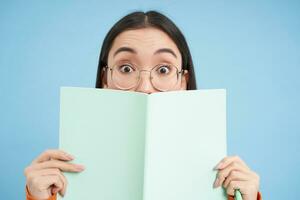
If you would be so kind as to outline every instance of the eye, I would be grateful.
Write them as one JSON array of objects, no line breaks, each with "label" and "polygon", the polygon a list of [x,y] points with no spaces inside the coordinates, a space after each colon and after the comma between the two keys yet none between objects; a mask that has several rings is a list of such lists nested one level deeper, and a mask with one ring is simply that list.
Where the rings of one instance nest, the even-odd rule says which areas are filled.
[{"label": "eye", "polygon": [[132,66],[131,66],[127,64],[119,66],[119,71],[121,71],[123,73],[129,73],[135,70],[134,69]]},{"label": "eye", "polygon": [[168,74],[170,71],[170,66],[166,65],[161,65],[163,66],[159,66],[157,70],[159,74]]}]

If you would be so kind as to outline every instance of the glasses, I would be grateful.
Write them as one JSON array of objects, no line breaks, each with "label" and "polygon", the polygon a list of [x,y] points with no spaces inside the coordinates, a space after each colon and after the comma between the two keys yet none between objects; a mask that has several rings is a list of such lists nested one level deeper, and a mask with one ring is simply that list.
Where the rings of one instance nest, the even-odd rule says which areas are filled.
[{"label": "glasses", "polygon": [[174,65],[166,64],[160,64],[154,67],[150,70],[139,70],[135,65],[127,63],[129,64],[124,64],[116,65],[112,67],[105,66],[104,69],[109,69],[111,73],[112,80],[115,86],[123,90],[127,90],[131,89],[135,87],[139,84],[140,80],[140,74],[143,72],[150,72],[150,80],[154,88],[160,91],[167,91],[173,89],[178,82],[180,75],[183,71],[183,69],[179,70]]}]

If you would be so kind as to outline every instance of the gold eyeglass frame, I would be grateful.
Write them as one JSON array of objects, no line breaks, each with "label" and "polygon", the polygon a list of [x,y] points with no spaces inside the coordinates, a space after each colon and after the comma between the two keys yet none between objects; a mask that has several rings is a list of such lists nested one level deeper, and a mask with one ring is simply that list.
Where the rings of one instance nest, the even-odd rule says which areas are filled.
[{"label": "gold eyeglass frame", "polygon": [[[108,67],[108,65],[106,65],[103,67],[103,71],[107,71],[105,70],[108,69],[110,70],[110,73],[111,79],[115,86],[122,90],[129,90],[133,88],[134,88],[139,85],[141,78],[141,72],[149,72],[150,74],[150,81],[153,87],[158,90],[163,92],[172,90],[178,82],[180,74],[183,75],[183,72],[188,71],[183,69],[183,67],[180,71],[175,65],[165,64],[171,66],[175,68],[176,68],[176,72],[177,80],[175,84],[169,88],[165,90],[163,90],[159,88],[156,87],[154,83],[153,85],[152,79],[153,79],[152,75],[152,71],[157,67],[163,64],[159,64],[155,66],[149,70],[140,70],[136,65],[127,63],[129,65],[135,67],[135,68],[138,72],[138,80],[135,85],[128,87],[130,88],[125,88],[121,87],[117,84],[115,82],[113,78],[113,72],[114,68],[118,66],[119,65],[115,65],[112,67]],[[125,63],[124,65],[126,65]]]}]

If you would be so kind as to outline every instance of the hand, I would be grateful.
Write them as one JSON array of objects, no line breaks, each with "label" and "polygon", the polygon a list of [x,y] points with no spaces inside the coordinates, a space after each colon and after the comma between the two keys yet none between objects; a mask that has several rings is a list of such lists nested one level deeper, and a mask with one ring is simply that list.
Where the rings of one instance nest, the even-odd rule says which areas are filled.
[{"label": "hand", "polygon": [[61,171],[70,172],[80,172],[84,170],[84,166],[70,163],[66,162],[73,160],[73,156],[70,155],[63,151],[59,150],[47,150],[35,159],[24,171],[26,177],[26,181],[27,187],[31,195],[38,199],[47,199],[55,193],[59,192],[62,197],[65,194],[67,185],[67,180]]},{"label": "hand", "polygon": [[226,157],[218,163],[218,164],[215,168],[218,172],[214,185],[215,188],[221,186],[225,188],[228,194],[234,196],[234,190],[239,188],[244,200],[257,200],[257,195],[259,188],[259,176],[254,172],[237,156],[232,156],[230,157]]}]

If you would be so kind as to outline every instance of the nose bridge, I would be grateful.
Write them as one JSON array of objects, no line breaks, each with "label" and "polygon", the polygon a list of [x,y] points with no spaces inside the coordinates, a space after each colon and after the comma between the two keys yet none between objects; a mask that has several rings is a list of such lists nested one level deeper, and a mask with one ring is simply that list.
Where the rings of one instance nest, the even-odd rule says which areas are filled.
[{"label": "nose bridge", "polygon": [[138,85],[136,89],[136,91],[147,93],[152,93],[154,90],[153,86],[151,82],[151,74],[149,70],[140,70],[140,77]]},{"label": "nose bridge", "polygon": [[151,73],[151,71],[149,70],[140,70],[140,75],[143,73]]}]

